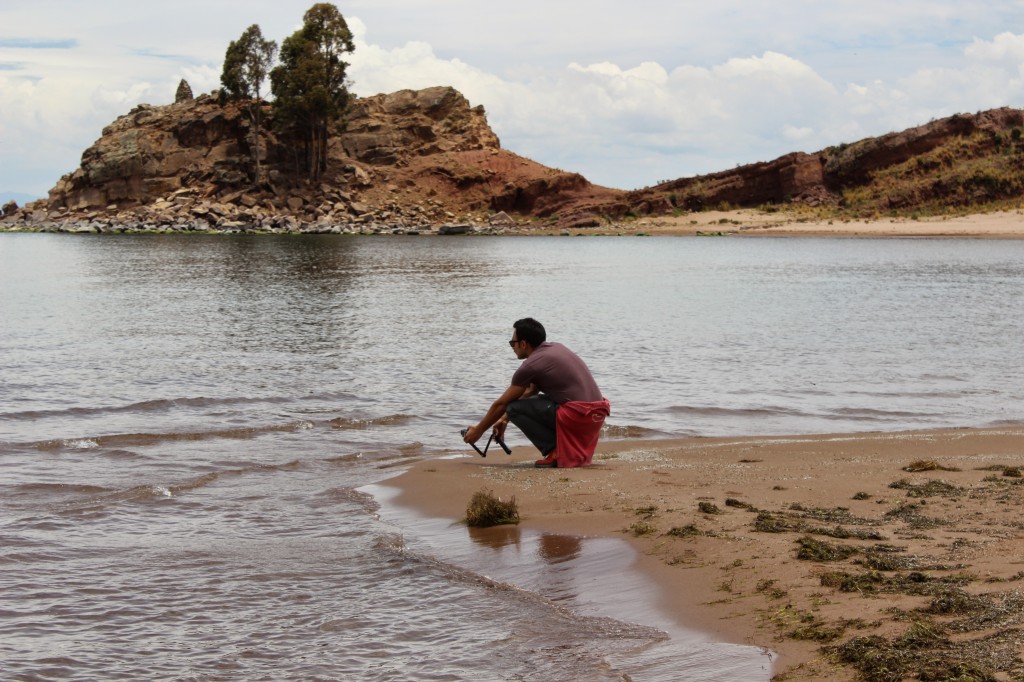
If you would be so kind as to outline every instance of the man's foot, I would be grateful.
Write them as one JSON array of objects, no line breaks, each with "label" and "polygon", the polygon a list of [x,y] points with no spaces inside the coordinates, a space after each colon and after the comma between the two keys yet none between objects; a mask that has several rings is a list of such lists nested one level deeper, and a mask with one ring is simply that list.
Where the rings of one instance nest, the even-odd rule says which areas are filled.
[{"label": "man's foot", "polygon": [[557,451],[552,451],[549,455],[541,459],[535,461],[535,467],[540,468],[557,468]]}]

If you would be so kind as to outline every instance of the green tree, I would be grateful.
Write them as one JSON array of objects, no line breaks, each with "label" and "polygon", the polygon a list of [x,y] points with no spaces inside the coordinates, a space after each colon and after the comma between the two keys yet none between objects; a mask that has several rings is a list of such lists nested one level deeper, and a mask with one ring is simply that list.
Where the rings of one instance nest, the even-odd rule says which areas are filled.
[{"label": "green tree", "polygon": [[261,179],[261,168],[260,157],[262,92],[263,84],[267,79],[278,49],[277,42],[265,39],[258,25],[254,24],[245,30],[239,39],[230,43],[226,51],[221,81],[227,96],[233,99],[249,101],[248,111],[253,121],[254,134],[253,152],[255,163],[255,178],[258,185]]},{"label": "green tree", "polygon": [[347,63],[341,59],[343,55],[354,51],[352,35],[343,16],[333,4],[319,3],[312,6],[304,15],[303,26],[283,41],[280,54],[281,64],[270,73],[275,125],[301,145],[303,159],[310,180],[318,180],[326,168],[329,131],[330,125],[344,116],[349,100],[346,77]]}]

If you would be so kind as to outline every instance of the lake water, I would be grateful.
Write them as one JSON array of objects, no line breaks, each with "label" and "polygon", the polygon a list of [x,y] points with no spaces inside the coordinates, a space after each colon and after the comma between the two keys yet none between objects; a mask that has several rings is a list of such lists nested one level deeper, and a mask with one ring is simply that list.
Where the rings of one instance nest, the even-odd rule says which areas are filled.
[{"label": "lake water", "polygon": [[616,237],[459,238],[312,236],[94,236],[3,234],[0,241],[0,673],[3,679],[164,679],[583,680],[768,679],[770,664],[759,648],[716,644],[656,611],[650,587],[629,570],[632,552],[624,542],[502,531],[481,534],[393,507],[382,482],[413,460],[467,452],[459,437],[506,385],[517,363],[507,344],[513,320],[530,315],[586,359],[613,407],[605,438],[841,432],[1024,423],[1024,241],[656,238]]}]

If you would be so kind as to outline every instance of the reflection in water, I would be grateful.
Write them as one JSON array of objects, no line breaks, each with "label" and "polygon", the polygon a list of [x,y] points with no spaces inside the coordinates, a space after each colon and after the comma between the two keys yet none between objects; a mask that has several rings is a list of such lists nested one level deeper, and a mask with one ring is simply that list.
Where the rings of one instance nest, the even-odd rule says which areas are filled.
[{"label": "reflection in water", "polygon": [[539,539],[538,555],[545,561],[552,564],[560,563],[573,560],[579,557],[582,549],[582,541],[578,537],[566,535],[544,534]]},{"label": "reflection in water", "polygon": [[[569,535],[542,533],[537,540],[537,555],[549,564],[558,564],[571,561],[580,557],[583,547],[583,542],[581,538]],[[474,543],[495,550],[501,550],[510,546],[520,548],[522,544],[522,532],[518,525],[509,524],[484,528],[467,527],[469,537]]]},{"label": "reflection in water", "polygon": [[469,535],[472,541],[480,545],[496,550],[500,550],[509,546],[519,547],[521,543],[521,529],[515,524],[506,524],[487,528],[480,528],[468,527]]}]

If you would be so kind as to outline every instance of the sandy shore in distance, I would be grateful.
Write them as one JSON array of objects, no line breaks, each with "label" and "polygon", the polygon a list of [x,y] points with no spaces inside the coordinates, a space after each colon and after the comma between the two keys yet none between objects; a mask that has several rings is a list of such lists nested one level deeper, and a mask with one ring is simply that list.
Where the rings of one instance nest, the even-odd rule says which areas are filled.
[{"label": "sandy shore in distance", "polygon": [[[813,219],[783,212],[770,213],[754,209],[743,209],[730,211],[707,211],[681,214],[677,216],[649,216],[616,225],[611,229],[614,234],[680,235],[719,234],[737,236],[925,237],[1000,238],[1024,238],[1024,210],[1014,210],[954,217],[929,217],[916,220],[908,218],[883,218],[868,220]],[[601,228],[576,228],[568,231],[572,234],[608,234]]]},{"label": "sandy shore in distance", "polygon": [[[512,456],[421,461],[388,483],[402,489],[396,503],[435,515],[461,520],[471,495],[485,489],[518,502],[523,526],[553,532],[626,538],[640,549],[642,566],[663,588],[665,603],[688,625],[714,633],[721,641],[769,647],[779,654],[775,669],[779,679],[855,679],[857,665],[909,665],[908,672],[927,666],[975,665],[1003,676],[1024,674],[1020,657],[1024,649],[1024,477],[1024,427],[760,438],[706,438],[602,443],[591,468],[555,470],[533,468],[533,448],[515,448]],[[857,638],[880,649],[859,662],[857,646],[829,650]]]}]

